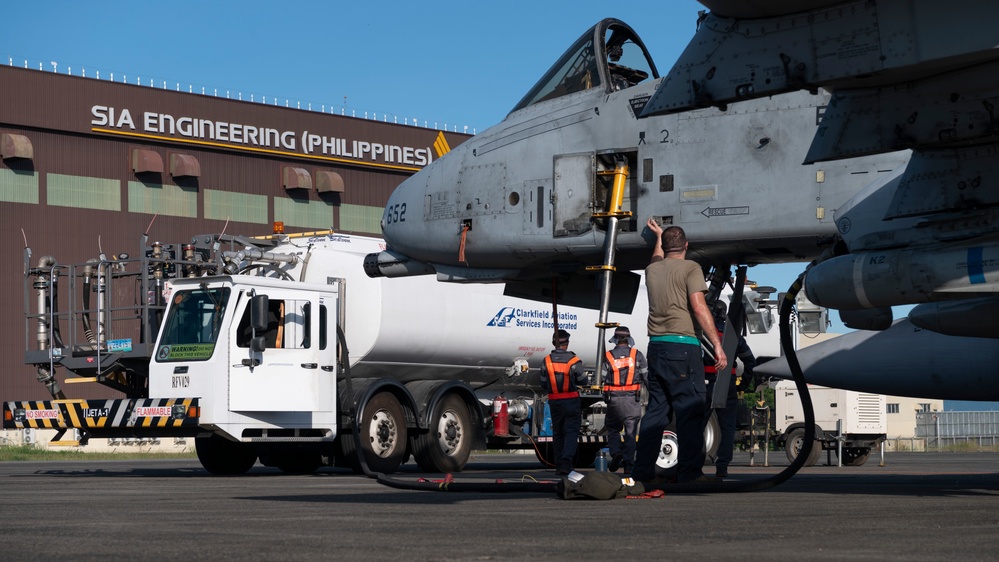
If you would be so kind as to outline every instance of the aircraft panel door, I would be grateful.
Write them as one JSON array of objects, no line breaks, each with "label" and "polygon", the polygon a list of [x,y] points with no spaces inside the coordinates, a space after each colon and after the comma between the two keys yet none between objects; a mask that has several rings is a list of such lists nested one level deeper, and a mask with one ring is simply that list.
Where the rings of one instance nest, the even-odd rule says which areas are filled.
[{"label": "aircraft panel door", "polygon": [[591,230],[591,210],[589,205],[594,184],[595,154],[587,154],[561,155],[555,157],[554,164],[553,200],[552,204],[553,222],[553,237],[576,236]]},{"label": "aircraft panel door", "polygon": [[549,197],[552,183],[550,179],[523,182],[520,192],[523,211],[523,234],[548,234],[547,228],[551,220],[550,216],[551,208]]}]

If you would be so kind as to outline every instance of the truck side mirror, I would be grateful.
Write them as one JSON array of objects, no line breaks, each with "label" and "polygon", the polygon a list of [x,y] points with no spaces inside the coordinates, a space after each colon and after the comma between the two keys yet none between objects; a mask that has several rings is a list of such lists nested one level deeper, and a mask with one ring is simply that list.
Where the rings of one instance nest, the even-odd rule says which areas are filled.
[{"label": "truck side mirror", "polygon": [[266,347],[266,341],[265,337],[261,335],[253,337],[250,342],[250,347],[251,351],[256,352],[261,352],[265,351]]},{"label": "truck side mirror", "polygon": [[250,304],[251,326],[254,332],[266,332],[268,325],[269,299],[267,295],[263,294],[253,296]]}]

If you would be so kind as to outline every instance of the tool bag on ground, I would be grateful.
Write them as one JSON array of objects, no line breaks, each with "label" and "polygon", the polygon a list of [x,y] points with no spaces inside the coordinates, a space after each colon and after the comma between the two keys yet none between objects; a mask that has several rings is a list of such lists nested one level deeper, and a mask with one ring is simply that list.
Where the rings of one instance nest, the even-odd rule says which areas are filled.
[{"label": "tool bag on ground", "polygon": [[560,498],[565,499],[606,500],[641,494],[645,491],[642,483],[635,481],[629,485],[624,482],[620,476],[613,473],[596,471],[589,473],[577,482],[573,482],[567,478],[562,478],[557,486],[557,493]]}]

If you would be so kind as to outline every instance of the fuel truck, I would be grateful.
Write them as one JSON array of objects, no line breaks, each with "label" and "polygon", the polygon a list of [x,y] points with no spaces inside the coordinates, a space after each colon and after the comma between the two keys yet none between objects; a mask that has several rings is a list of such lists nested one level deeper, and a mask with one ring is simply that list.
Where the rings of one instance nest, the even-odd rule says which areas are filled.
[{"label": "fuel truck", "polygon": [[[541,461],[551,460],[551,436],[536,370],[549,351],[555,325],[572,333],[572,345],[591,373],[597,366],[597,310],[552,305],[503,295],[503,285],[438,283],[432,275],[376,280],[365,274],[364,256],[386,249],[380,239],[326,232],[259,236],[201,235],[183,244],[141,243],[139,257],[101,255],[82,264],[62,265],[51,255],[32,260],[30,248],[25,250],[24,278],[26,358],[53,399],[3,403],[4,429],[55,428],[57,442],[75,428],[83,445],[90,438],[193,437],[200,464],[213,474],[243,474],[258,461],[286,472],[311,472],[326,464],[360,469],[355,443],[359,442],[368,467],[389,474],[412,456],[425,472],[450,472],[462,469],[472,450],[533,448]],[[596,388],[584,392],[584,423],[576,466],[588,466],[607,441],[593,417],[603,397]],[[67,399],[63,387],[76,382],[97,383],[123,393],[124,399]],[[639,294],[635,315],[621,314],[642,349],[647,345],[644,294]]]}]

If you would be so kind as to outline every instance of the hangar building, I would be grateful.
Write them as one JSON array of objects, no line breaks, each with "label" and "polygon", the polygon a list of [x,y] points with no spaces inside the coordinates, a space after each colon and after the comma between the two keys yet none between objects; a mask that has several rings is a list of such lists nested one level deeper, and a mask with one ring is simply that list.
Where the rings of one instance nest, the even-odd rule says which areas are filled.
[{"label": "hangar building", "polygon": [[[38,400],[51,398],[45,387],[37,382],[34,368],[22,364],[26,345],[34,345],[34,335],[24,320],[25,305],[34,302],[33,292],[24,285],[25,245],[32,249],[31,267],[43,256],[53,256],[60,264],[83,263],[92,257],[140,253],[142,236],[148,230],[149,242],[185,243],[198,234],[225,232],[246,235],[271,234],[273,222],[283,222],[286,233],[334,229],[341,232],[378,236],[382,210],[391,192],[403,180],[466,139],[467,135],[410,125],[404,125],[256,102],[0,65],[0,304],[6,315],[0,325],[0,357],[4,358],[0,380],[0,400]],[[112,398],[120,395],[100,385],[62,385],[72,398]],[[59,368],[57,377],[61,385],[65,373]]]}]

